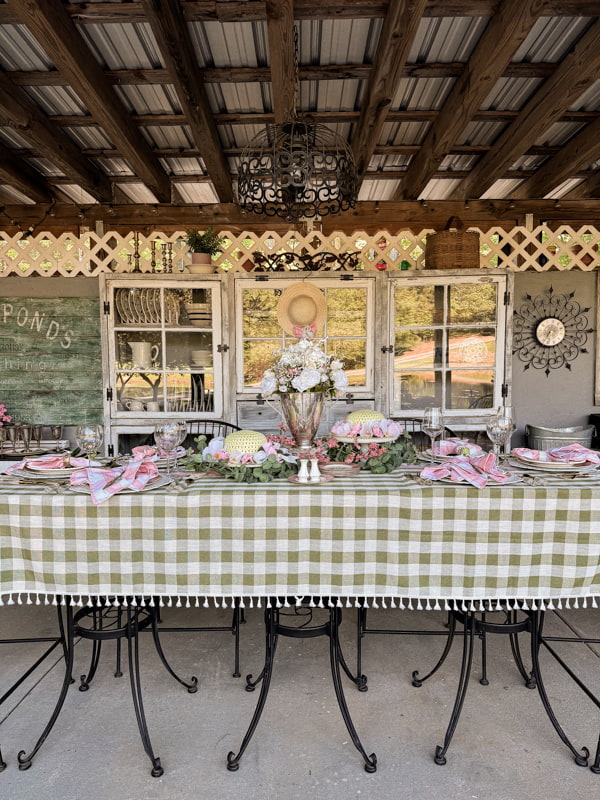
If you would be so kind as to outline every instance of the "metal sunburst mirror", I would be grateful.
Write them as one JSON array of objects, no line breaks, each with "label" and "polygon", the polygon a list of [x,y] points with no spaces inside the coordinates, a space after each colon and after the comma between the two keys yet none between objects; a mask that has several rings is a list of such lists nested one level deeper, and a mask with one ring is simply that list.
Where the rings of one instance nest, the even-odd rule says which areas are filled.
[{"label": "metal sunburst mirror", "polygon": [[588,317],[591,307],[582,308],[578,302],[573,299],[575,292],[564,294],[555,294],[552,285],[544,293],[533,297],[528,294],[524,295],[526,300],[514,314],[513,333],[513,353],[525,364],[524,370],[531,368],[542,369],[548,377],[551,370],[565,367],[570,370],[572,361],[581,353],[587,353],[586,345],[589,334],[593,332],[593,328],[588,327]]}]

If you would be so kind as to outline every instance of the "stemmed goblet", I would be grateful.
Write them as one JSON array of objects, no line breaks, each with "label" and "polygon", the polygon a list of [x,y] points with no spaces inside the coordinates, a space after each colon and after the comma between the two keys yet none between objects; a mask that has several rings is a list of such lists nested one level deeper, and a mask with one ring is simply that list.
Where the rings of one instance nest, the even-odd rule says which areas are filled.
[{"label": "stemmed goblet", "polygon": [[506,456],[507,445],[516,427],[516,421],[514,411],[511,406],[504,406],[499,408],[495,414],[488,420],[486,427],[487,434],[493,445],[493,451],[499,459],[502,451]]},{"label": "stemmed goblet", "polygon": [[165,454],[167,465],[167,475],[170,475],[170,459],[172,452],[178,445],[180,441],[181,431],[180,423],[177,421],[163,422],[157,424],[154,429],[154,437],[156,444]]},{"label": "stemmed goblet", "polygon": [[422,431],[431,439],[431,455],[430,460],[434,462],[434,443],[437,438],[443,434],[444,428],[444,423],[442,409],[439,407],[428,407],[424,409],[424,414],[421,426]]},{"label": "stemmed goblet", "polygon": [[77,425],[75,436],[77,445],[88,454],[88,467],[91,467],[91,458],[92,454],[97,454],[103,440],[103,427],[100,425]]},{"label": "stemmed goblet", "polygon": [[60,452],[60,440],[62,436],[63,426],[61,425],[50,425],[51,438],[55,440],[55,452]]}]

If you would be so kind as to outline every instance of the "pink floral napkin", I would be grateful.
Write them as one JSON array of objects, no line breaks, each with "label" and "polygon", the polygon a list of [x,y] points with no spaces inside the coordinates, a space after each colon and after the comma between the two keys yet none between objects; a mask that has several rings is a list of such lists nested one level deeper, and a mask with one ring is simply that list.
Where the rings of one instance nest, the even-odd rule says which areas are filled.
[{"label": "pink floral napkin", "polygon": [[458,483],[466,482],[478,488],[484,488],[490,480],[497,483],[506,483],[511,477],[496,467],[496,457],[494,453],[490,452],[478,457],[458,456],[451,461],[447,461],[442,464],[423,468],[419,477],[430,480],[447,480]]},{"label": "pink floral napkin", "polygon": [[49,470],[74,468],[87,466],[88,462],[87,457],[66,457],[62,455],[54,455],[50,454],[33,459],[25,459],[7,468],[7,473],[18,471],[28,466],[32,466],[38,469],[49,469]]},{"label": "pink floral napkin", "polygon": [[80,469],[70,475],[70,482],[72,486],[89,485],[92,502],[98,504],[106,500],[123,489],[138,491],[142,489],[151,481],[157,478],[159,474],[158,470],[154,462],[147,458],[132,461],[124,467],[117,467],[112,469],[94,468]]},{"label": "pink floral napkin", "polygon": [[[463,439],[458,437],[453,437],[435,442],[433,452],[438,455],[444,456],[451,455],[462,455],[477,456],[483,453],[483,449],[478,445],[471,442],[467,439]],[[468,454],[462,452],[464,448],[468,449]]]},{"label": "pink floral napkin", "polygon": [[586,462],[590,464],[600,464],[600,453],[589,449],[577,443],[572,443],[558,448],[553,448],[546,451],[542,451],[526,448],[513,448],[511,453],[517,456],[522,456],[528,459],[544,462],[560,462],[564,463],[577,462],[579,463]]}]

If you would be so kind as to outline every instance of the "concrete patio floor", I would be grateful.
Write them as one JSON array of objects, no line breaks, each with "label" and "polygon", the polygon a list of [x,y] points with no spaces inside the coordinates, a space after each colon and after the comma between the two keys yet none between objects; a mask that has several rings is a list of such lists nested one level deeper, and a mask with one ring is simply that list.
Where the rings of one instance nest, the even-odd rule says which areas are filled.
[{"label": "concrete patio floor", "polygon": [[[377,773],[368,775],[339,714],[330,676],[327,639],[280,639],[270,695],[258,728],[236,773],[226,771],[226,753],[238,750],[258,695],[244,691],[244,679],[232,677],[233,637],[228,633],[165,633],[162,641],[172,664],[183,676],[198,675],[200,691],[190,695],[166,673],[155,654],[151,636],[142,634],[144,699],[152,742],[165,770],[161,778],[153,778],[139,737],[127,677],[114,678],[114,643],[105,646],[97,675],[87,693],[72,687],[57,723],[28,771],[18,771],[17,752],[31,749],[49,717],[61,683],[63,661],[58,648],[0,708],[0,746],[8,768],[0,774],[1,800],[311,800],[539,800],[567,800],[600,796],[600,776],[577,764],[550,724],[536,690],[527,690],[513,662],[507,636],[488,636],[488,686],[479,685],[480,646],[464,709],[444,767],[433,763],[435,744],[441,744],[456,690],[461,647],[458,641],[442,669],[418,690],[411,685],[411,670],[428,671],[443,649],[443,637],[370,635],[364,638],[363,670],[368,676],[369,692],[359,693],[348,680],[344,684],[351,713],[367,753],[377,753]],[[587,746],[594,757],[600,726],[599,710],[546,653],[542,653],[545,683],[559,719],[577,747]],[[25,635],[52,635],[57,629],[53,607],[6,605],[0,611],[0,640]],[[0,697],[43,650],[43,644],[0,644]],[[262,611],[250,608],[241,632],[241,675],[260,673],[263,649]],[[443,630],[443,612],[369,611],[369,626]],[[589,608],[548,614],[546,632],[570,636],[573,630],[600,637],[599,611]],[[560,645],[560,652],[593,689],[600,689],[600,647],[579,644]],[[226,624],[230,613],[221,609],[172,609],[165,609],[164,624]],[[351,664],[355,654],[355,611],[345,610],[342,629],[345,652]],[[87,670],[89,642],[78,643],[74,677]]]}]

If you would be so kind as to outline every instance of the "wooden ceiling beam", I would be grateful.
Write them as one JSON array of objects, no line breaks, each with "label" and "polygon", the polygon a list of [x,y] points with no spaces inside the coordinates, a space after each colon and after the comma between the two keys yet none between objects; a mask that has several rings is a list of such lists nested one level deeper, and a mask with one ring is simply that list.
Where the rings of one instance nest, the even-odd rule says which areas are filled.
[{"label": "wooden ceiling beam", "polygon": [[[273,113],[256,112],[228,113],[214,113],[214,120],[217,125],[264,125],[274,122]],[[182,114],[132,114],[131,119],[140,125],[159,126],[179,126],[186,125],[186,117]],[[359,111],[312,111],[305,114],[308,119],[326,124],[349,123],[357,121],[359,117]],[[430,122],[436,119],[437,111],[410,110],[408,111],[390,111],[387,117],[387,122]],[[99,127],[100,123],[90,116],[76,115],[54,115],[50,118],[58,125],[72,127]],[[486,122],[511,122],[519,117],[519,111],[479,111],[474,116],[472,120]],[[563,122],[588,123],[598,118],[599,111],[566,111],[559,120]]]},{"label": "wooden ceiling beam", "polygon": [[600,67],[600,18],[596,18],[570,52],[561,62],[554,74],[545,81],[520,111],[518,116],[498,138],[492,149],[475,164],[469,176],[452,196],[458,199],[481,196],[515,161],[528,148],[554,123],[583,92],[598,79]]},{"label": "wooden ceiling beam", "polygon": [[570,178],[576,177],[578,171],[588,166],[600,157],[600,117],[570,139],[557,153],[546,161],[536,170],[534,175],[518,187],[515,192],[511,193],[511,197],[524,198],[544,197]]},{"label": "wooden ceiling beam", "polygon": [[169,76],[169,82],[173,84],[190,128],[194,142],[200,151],[218,198],[222,202],[233,202],[233,189],[229,170],[212,115],[209,102],[195,55],[189,32],[178,0],[141,0],[149,24],[155,37]]},{"label": "wooden ceiling beam", "polygon": [[274,120],[276,124],[281,124],[290,120],[294,114],[297,102],[296,93],[296,54],[294,24],[294,0],[266,0],[268,42],[269,46],[270,70],[270,79],[272,86],[272,92]]},{"label": "wooden ceiling beam", "polygon": [[[112,198],[111,184],[100,170],[93,168],[88,159],[84,157],[76,146],[60,127],[42,112],[25,92],[12,84],[4,72],[0,72],[0,124],[13,130],[72,180],[98,201],[103,202],[110,202]],[[18,158],[18,150],[7,148],[13,156]]]},{"label": "wooden ceiling beam", "polygon": [[[352,64],[348,65],[299,65],[299,81],[340,80],[367,80],[372,70],[371,64]],[[222,84],[271,82],[271,72],[269,67],[233,67],[229,68],[202,68],[201,73],[203,82]],[[104,76],[114,85],[162,85],[170,83],[169,75],[166,69],[124,69],[120,70],[104,70]],[[402,78],[434,78],[457,77],[461,74],[465,66],[463,62],[432,62],[428,63],[406,63],[402,70]],[[57,69],[46,71],[17,71],[6,73],[12,82],[20,86],[60,86],[69,85],[67,80]],[[551,62],[522,62],[509,64],[501,77],[534,78],[546,78],[556,70],[558,64]]]},{"label": "wooden ceiling beam", "polygon": [[106,79],[101,67],[90,51],[60,0],[9,0],[9,4],[17,11],[21,22],[27,26],[55,65],[67,78],[71,87],[79,96],[96,119],[100,121],[107,135],[127,158],[133,170],[160,201],[167,202],[171,200],[169,178],[154,157],[148,144],[133,121],[126,113],[113,88]]},{"label": "wooden ceiling beam", "polygon": [[383,23],[371,74],[367,85],[364,90],[359,119],[351,141],[352,150],[360,183],[367,169],[384,125],[406,61],[420,22],[427,0],[399,0],[390,5]]},{"label": "wooden ceiling beam", "polygon": [[523,3],[523,0],[503,0],[478,41],[461,75],[457,79],[436,118],[428,131],[419,152],[411,161],[405,178],[395,194],[395,199],[417,199],[421,194],[445,157],[459,137],[468,122],[473,118],[491,89],[504,72],[512,56],[526,37],[539,15],[542,2]]},{"label": "wooden ceiling beam", "polygon": [[596,170],[595,174],[589,177],[561,198],[561,202],[566,201],[574,200],[574,201],[600,198],[600,175]]},{"label": "wooden ceiling beam", "polygon": [[15,157],[14,151],[0,144],[0,180],[12,187],[36,203],[51,203],[54,198],[52,190],[49,184],[21,158]]},{"label": "wooden ceiling beam", "polygon": [[[390,0],[328,0],[327,4],[315,0],[295,0],[295,19],[344,19],[383,18],[390,4]],[[216,0],[189,0],[183,4],[186,21],[250,22],[266,20],[266,3],[262,0],[238,0],[234,2],[220,2]],[[89,3],[67,3],[66,8],[67,12],[77,24],[127,23],[145,22],[141,1],[132,0],[132,2],[119,4],[107,2]],[[496,10],[499,0],[428,0],[423,14],[428,17],[491,16]],[[543,4],[545,16],[595,16],[598,12],[597,0],[546,0]],[[8,5],[0,5],[0,24],[13,24],[19,22],[18,14]]]},{"label": "wooden ceiling beam", "polygon": [[[569,224],[569,220],[586,221],[595,224],[600,216],[600,198],[576,201],[516,201],[500,200],[472,201],[468,205],[455,201],[358,202],[356,208],[343,214],[324,218],[322,222],[324,233],[330,233],[337,230],[350,232],[370,229],[396,231],[404,230],[443,229],[449,217],[458,215],[466,227],[511,227],[525,224],[526,215],[533,215],[535,226],[543,220],[551,224]],[[125,204],[99,205],[79,207],[64,203],[53,205],[6,205],[0,224],[0,229],[8,229],[10,219],[23,230],[38,223],[41,217],[45,219],[44,228],[50,230],[76,229],[82,225],[92,226],[98,221],[104,221],[108,229],[126,231],[146,228],[150,230],[183,231],[188,227],[213,225],[219,230],[229,229],[233,226],[241,231],[288,230],[292,227],[288,222],[246,213],[236,204],[217,204],[145,205]]]}]

